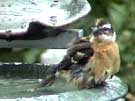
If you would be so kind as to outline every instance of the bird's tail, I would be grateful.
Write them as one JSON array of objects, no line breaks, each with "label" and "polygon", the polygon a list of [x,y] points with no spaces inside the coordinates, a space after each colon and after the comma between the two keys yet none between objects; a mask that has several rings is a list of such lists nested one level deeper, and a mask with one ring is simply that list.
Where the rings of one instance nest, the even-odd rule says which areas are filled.
[{"label": "bird's tail", "polygon": [[46,70],[44,76],[45,74],[45,76],[41,82],[37,84],[34,88],[40,88],[45,86],[49,86],[54,83],[54,82],[56,78],[55,73],[57,72],[58,68],[58,66],[56,65],[50,65]]},{"label": "bird's tail", "polygon": [[49,75],[38,84],[37,84],[35,88],[39,88],[52,85],[54,82],[56,77],[54,76],[56,75],[51,74]]}]

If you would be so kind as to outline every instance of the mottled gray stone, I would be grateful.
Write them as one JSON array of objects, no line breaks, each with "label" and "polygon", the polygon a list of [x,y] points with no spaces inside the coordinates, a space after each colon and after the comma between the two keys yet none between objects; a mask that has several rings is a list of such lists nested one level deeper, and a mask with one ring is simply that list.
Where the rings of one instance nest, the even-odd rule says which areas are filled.
[{"label": "mottled gray stone", "polygon": [[7,37],[12,34],[21,34],[21,32],[26,32],[29,27],[29,24],[34,22],[38,22],[38,24],[40,24],[44,26],[57,27],[65,26],[70,24],[75,21],[86,15],[90,12],[91,8],[87,0],[24,0],[26,1],[18,0],[1,0],[0,3],[0,34],[6,34],[5,36]]},{"label": "mottled gray stone", "polygon": [[24,0],[26,1],[18,0],[4,0],[0,1],[0,40],[0,47],[3,48],[10,48],[14,47],[23,48],[33,48],[37,47],[42,48],[42,47],[47,48],[65,48],[69,41],[70,42],[78,33],[78,31],[65,31],[65,29],[69,29],[67,27],[74,22],[82,17],[86,15],[90,12],[91,8],[87,0],[33,0]]}]

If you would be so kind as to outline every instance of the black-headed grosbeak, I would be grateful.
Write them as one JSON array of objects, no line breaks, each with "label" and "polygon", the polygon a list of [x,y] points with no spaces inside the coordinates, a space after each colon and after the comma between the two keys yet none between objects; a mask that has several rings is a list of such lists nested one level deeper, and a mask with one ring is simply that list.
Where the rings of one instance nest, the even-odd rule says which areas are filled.
[{"label": "black-headed grosbeak", "polygon": [[58,65],[53,67],[54,68],[49,70],[51,70],[51,74],[42,82],[40,84],[38,87],[41,87],[46,85],[55,80],[55,73],[58,72],[59,76],[63,78],[69,82],[71,82],[76,86],[79,88],[90,88],[96,85],[100,85],[100,84],[104,83],[105,80],[113,75],[119,71],[120,64],[120,60],[119,51],[116,41],[115,43],[116,38],[116,34],[111,25],[111,24],[106,21],[102,19],[97,19],[91,28],[92,29],[91,36],[75,39],[71,44],[67,52],[67,54],[63,59]]}]

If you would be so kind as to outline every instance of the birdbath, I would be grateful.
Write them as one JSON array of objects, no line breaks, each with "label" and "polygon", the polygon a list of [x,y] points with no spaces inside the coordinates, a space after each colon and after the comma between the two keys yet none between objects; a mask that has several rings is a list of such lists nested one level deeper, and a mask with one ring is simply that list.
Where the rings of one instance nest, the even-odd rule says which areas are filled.
[{"label": "birdbath", "polygon": [[[83,29],[68,29],[68,26],[74,22],[85,16],[90,12],[91,8],[89,3],[85,0],[23,0],[1,0],[0,3],[0,47],[3,48],[49,48],[67,48],[67,44],[74,38],[83,36]],[[128,93],[127,85],[120,80],[119,77],[115,76],[111,79],[106,79],[106,85],[100,87],[89,89],[78,89],[71,84],[69,84],[62,80],[57,78],[56,82],[52,86],[40,88],[34,91],[33,86],[38,83],[38,80],[43,78],[47,75],[46,70],[56,64],[45,64],[37,63],[33,64],[15,63],[0,63],[0,100],[3,101],[62,101],[76,101],[74,100],[81,101],[108,101],[117,100],[124,97]]]}]

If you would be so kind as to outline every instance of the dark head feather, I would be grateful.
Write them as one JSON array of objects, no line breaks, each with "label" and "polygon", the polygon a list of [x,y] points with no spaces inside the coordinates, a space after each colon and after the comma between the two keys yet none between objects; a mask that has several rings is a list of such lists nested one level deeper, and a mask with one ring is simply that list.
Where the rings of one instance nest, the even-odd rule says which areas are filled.
[{"label": "dark head feather", "polygon": [[94,36],[97,36],[102,34],[113,35],[114,31],[110,23],[105,20],[101,18],[99,19],[97,19],[91,27],[92,33]]}]

